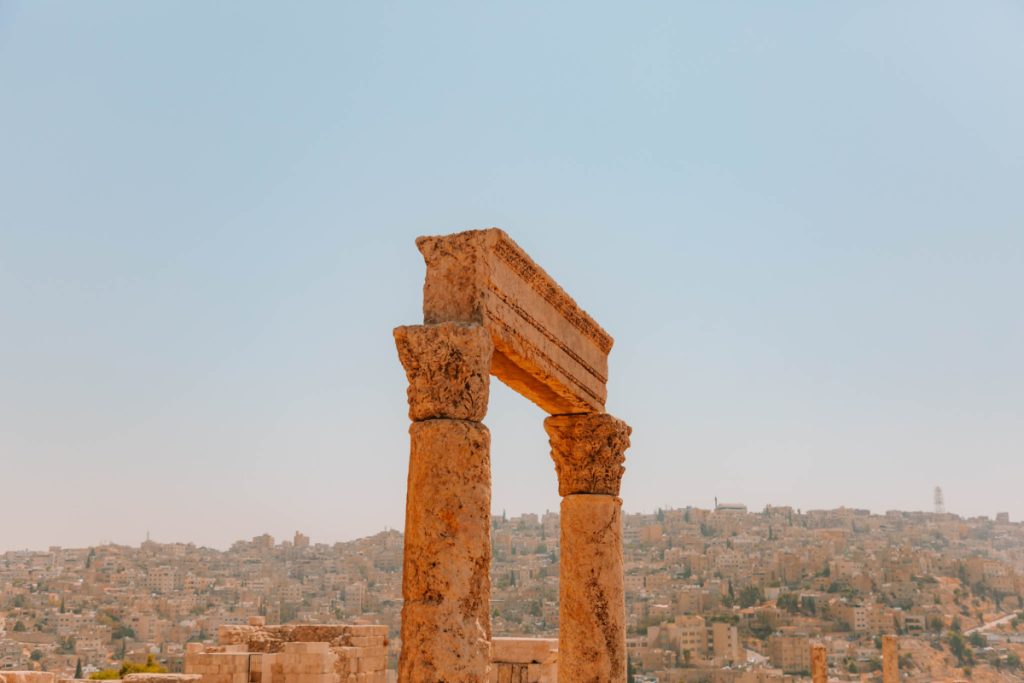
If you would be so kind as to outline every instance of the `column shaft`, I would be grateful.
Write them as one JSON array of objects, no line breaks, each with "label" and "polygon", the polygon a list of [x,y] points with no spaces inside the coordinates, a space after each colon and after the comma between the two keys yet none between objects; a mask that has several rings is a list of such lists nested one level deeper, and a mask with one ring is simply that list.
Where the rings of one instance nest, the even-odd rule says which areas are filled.
[{"label": "column shaft", "polygon": [[624,587],[621,527],[621,499],[610,495],[575,494],[566,496],[561,503],[560,608],[558,679],[561,683],[625,683],[627,676]]},{"label": "column shaft", "polygon": [[827,683],[828,679],[828,656],[827,649],[824,645],[818,644],[811,644],[811,661],[812,683]]},{"label": "column shaft", "polygon": [[480,423],[458,420],[438,419],[414,423],[410,429],[411,438],[403,577],[402,646],[398,675],[403,683],[486,683],[490,662],[490,509],[491,487],[489,452],[490,438],[488,429]]},{"label": "column shaft", "polygon": [[883,683],[899,683],[900,678],[899,671],[898,637],[895,635],[884,635],[882,641],[882,677]]},{"label": "column shaft", "polygon": [[493,347],[489,335],[479,324],[442,323],[434,325],[399,327],[394,332],[397,348],[409,381],[408,391],[411,445],[408,481],[403,572],[402,647],[399,660],[400,683],[489,683],[490,671],[490,510],[491,488],[489,430],[480,422],[486,414]]}]

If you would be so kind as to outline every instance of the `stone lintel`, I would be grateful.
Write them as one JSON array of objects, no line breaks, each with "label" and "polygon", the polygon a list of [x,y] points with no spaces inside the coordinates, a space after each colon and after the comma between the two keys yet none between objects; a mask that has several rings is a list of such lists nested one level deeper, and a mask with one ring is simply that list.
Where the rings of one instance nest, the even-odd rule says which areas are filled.
[{"label": "stone lintel", "polygon": [[629,437],[632,430],[625,422],[605,413],[595,414],[559,415],[549,417],[544,421],[559,482],[559,494],[564,497],[573,494],[602,494],[618,496],[624,468],[625,451],[630,445]]},{"label": "stone lintel", "polygon": [[414,421],[443,418],[482,421],[487,412],[491,361],[493,346],[487,331],[480,324],[449,322],[431,325],[403,326],[394,329],[393,333],[401,362],[406,371],[409,384],[407,391],[410,419]]},{"label": "stone lintel", "polygon": [[483,325],[490,334],[495,347],[491,373],[551,414],[602,412],[606,398],[607,358],[614,340],[538,265],[499,228],[416,239],[427,266],[424,293],[424,322],[430,324],[448,321],[471,322]]}]

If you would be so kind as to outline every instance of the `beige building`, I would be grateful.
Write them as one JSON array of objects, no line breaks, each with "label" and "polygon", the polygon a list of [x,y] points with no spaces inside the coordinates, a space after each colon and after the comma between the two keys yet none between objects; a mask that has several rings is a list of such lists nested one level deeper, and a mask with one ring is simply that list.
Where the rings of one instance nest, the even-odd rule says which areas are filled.
[{"label": "beige building", "polygon": [[713,622],[711,630],[714,658],[720,662],[728,664],[742,661],[746,658],[741,656],[741,650],[737,626],[724,622]]},{"label": "beige building", "polygon": [[782,670],[787,673],[810,672],[810,638],[805,635],[774,635],[769,638],[767,648],[769,660],[773,666]]}]

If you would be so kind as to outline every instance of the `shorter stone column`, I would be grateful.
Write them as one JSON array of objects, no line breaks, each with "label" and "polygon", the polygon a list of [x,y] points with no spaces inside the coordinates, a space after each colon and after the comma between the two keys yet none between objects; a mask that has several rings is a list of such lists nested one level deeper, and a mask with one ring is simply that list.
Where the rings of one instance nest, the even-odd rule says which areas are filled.
[{"label": "shorter stone column", "polygon": [[811,647],[811,659],[812,683],[828,683],[828,655],[826,646],[821,644],[813,644]]},{"label": "shorter stone column", "polygon": [[618,496],[623,468],[624,452],[629,445],[630,428],[624,422],[606,414],[554,415],[545,420],[559,481],[559,492],[563,499],[561,506],[560,606],[558,678],[561,683],[624,683],[627,678],[627,664],[621,514],[621,500]]},{"label": "shorter stone column", "polygon": [[900,679],[899,672],[898,647],[898,637],[895,635],[884,635],[882,639],[882,677],[883,683],[898,683]]},{"label": "shorter stone column", "polygon": [[399,355],[407,374],[411,440],[408,483],[403,571],[402,647],[399,662],[400,683],[488,683],[490,668],[490,509],[491,485],[488,430],[481,422],[487,410],[492,343],[489,334],[479,325],[456,323],[400,327],[393,331]]}]

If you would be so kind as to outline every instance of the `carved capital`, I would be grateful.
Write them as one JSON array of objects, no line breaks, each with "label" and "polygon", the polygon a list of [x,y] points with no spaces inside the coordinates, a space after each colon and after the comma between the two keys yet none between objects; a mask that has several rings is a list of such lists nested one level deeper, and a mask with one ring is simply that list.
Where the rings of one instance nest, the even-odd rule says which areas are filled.
[{"label": "carved capital", "polygon": [[447,322],[433,325],[404,326],[395,328],[394,335],[399,356],[409,382],[407,393],[410,419],[416,421],[440,418],[480,421],[486,416],[489,394],[489,384],[493,344],[487,331],[480,324]]},{"label": "carved capital", "polygon": [[624,452],[630,446],[629,436],[632,430],[625,422],[607,414],[579,414],[548,417],[543,424],[548,435],[559,481],[559,493],[562,497],[573,494],[604,494],[618,496],[623,472]]}]

